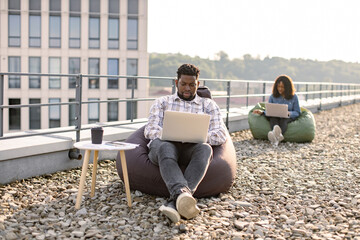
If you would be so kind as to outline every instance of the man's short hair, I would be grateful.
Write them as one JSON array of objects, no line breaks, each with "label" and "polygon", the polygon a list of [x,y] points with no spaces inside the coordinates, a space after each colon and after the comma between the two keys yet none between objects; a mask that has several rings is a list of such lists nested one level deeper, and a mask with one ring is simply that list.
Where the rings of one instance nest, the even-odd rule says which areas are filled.
[{"label": "man's short hair", "polygon": [[198,79],[200,72],[200,71],[195,65],[191,64],[184,64],[180,66],[177,71],[177,79],[180,79],[181,75],[195,76],[196,78],[197,79]]}]

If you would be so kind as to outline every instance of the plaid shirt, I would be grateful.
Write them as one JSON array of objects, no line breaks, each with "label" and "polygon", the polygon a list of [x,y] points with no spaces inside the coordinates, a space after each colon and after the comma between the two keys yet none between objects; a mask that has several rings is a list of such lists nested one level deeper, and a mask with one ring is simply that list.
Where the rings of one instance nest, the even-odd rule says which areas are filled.
[{"label": "plaid shirt", "polygon": [[190,101],[186,101],[178,97],[177,93],[174,94],[158,98],[151,107],[147,125],[145,126],[144,134],[147,139],[153,140],[157,138],[160,138],[162,130],[164,113],[165,110],[178,111],[193,113],[204,113],[210,115],[210,123],[208,133],[207,142],[211,145],[220,145],[226,141],[227,135],[226,136],[227,130],[221,116],[219,106],[211,99],[207,98],[203,98],[197,95],[196,95],[194,99]]}]

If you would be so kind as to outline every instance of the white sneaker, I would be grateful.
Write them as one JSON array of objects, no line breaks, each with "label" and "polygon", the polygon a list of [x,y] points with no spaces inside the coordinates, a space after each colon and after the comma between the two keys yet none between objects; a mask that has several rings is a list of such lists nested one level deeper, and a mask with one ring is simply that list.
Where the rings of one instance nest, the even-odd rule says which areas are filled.
[{"label": "white sneaker", "polygon": [[273,128],[273,132],[275,136],[278,140],[280,140],[280,136],[282,133],[282,132],[281,128],[277,125],[276,124]]},{"label": "white sneaker", "polygon": [[281,133],[278,139],[279,143],[280,142],[284,140],[284,137]]},{"label": "white sneaker", "polygon": [[159,209],[162,213],[170,219],[173,223],[177,223],[181,218],[177,210],[176,209],[174,201],[172,201],[166,204],[167,205],[162,205]]},{"label": "white sneaker", "polygon": [[278,141],[276,137],[275,136],[273,131],[269,131],[268,134],[268,139],[271,143],[272,144],[276,146],[278,145]]},{"label": "white sneaker", "polygon": [[190,219],[195,217],[200,213],[200,209],[198,208],[196,199],[189,193],[187,192],[183,192],[177,197],[176,204],[176,208],[180,215],[187,219]]}]

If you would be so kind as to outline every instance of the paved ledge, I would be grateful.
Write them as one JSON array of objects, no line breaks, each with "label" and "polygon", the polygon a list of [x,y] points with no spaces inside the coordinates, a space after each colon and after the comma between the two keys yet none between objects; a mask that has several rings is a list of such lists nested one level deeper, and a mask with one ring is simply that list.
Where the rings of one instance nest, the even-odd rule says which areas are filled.
[{"label": "paved ledge", "polygon": [[[0,184],[4,184],[23,179],[40,175],[52,173],[82,166],[82,160],[69,159],[69,150],[72,149],[76,138],[76,132],[66,132],[60,133],[18,138],[0,140]],[[98,124],[84,125],[81,127],[89,128],[100,125],[104,127],[104,140],[124,140],[136,130],[144,125],[145,119],[140,119],[131,124],[116,126],[105,126],[105,124]],[[320,100],[310,100],[306,102],[300,102],[301,106],[305,107],[314,113],[320,110],[324,110],[355,103],[360,101],[360,95],[353,98],[341,98],[323,99],[320,104]],[[249,110],[253,107],[243,108],[231,108],[229,111],[229,132],[235,132],[249,128],[247,117]],[[109,151],[100,151],[98,160],[111,159],[116,159],[117,152]],[[90,130],[81,130],[81,141],[90,140]],[[50,130],[29,131],[29,133],[38,132],[46,132]],[[6,134],[6,136],[24,134],[22,133],[13,133],[11,134]],[[72,129],[68,127],[61,129],[66,130]],[[120,124],[125,122],[116,122]],[[90,157],[92,162],[93,156]]]}]

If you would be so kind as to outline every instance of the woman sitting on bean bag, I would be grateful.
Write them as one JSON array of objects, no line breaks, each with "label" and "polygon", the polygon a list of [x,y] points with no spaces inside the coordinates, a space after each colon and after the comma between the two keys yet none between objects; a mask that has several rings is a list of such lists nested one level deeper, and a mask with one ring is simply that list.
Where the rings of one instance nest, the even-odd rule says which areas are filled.
[{"label": "woman sitting on bean bag", "polygon": [[[271,116],[267,116],[265,110],[260,106],[254,108],[251,113],[260,115],[264,115],[270,124],[270,128],[267,134],[267,138],[275,147],[283,140],[289,141],[290,138],[292,141],[301,142],[312,141],[315,133],[315,120],[311,113],[306,109],[300,108],[299,103],[292,80],[288,75],[280,75],[275,81],[273,87],[272,94],[269,99],[269,103],[288,104],[289,118],[284,118]],[[257,128],[263,129],[267,127],[267,125],[260,124],[256,124],[254,117],[249,114],[249,126],[255,138],[263,138],[255,136],[258,134],[254,134],[259,132]],[[288,132],[288,125],[293,125],[292,131]],[[301,116],[301,121],[296,121]],[[306,135],[300,133],[302,130]]]}]

